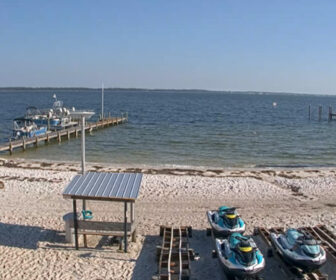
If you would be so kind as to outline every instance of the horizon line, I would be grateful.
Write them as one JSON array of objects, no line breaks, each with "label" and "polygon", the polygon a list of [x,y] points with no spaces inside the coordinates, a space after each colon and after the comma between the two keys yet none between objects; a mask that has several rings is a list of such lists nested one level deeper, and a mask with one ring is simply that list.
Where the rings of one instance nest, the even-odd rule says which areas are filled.
[{"label": "horizon line", "polygon": [[[203,89],[183,88],[185,89],[173,88],[168,89],[166,88],[153,88],[129,87],[131,88],[125,87],[108,87],[103,90],[129,90],[142,91],[140,90],[147,91],[190,91],[207,92],[240,93],[244,93],[267,94],[276,94],[299,95],[314,95],[325,96],[336,95],[336,93],[320,94],[315,93],[299,92],[275,91],[269,91],[247,90],[219,90]],[[34,86],[11,86],[7,87],[0,87],[0,90],[17,90],[26,89],[49,90],[101,90],[101,87],[65,87],[59,86],[61,87],[47,86],[40,87]]]}]

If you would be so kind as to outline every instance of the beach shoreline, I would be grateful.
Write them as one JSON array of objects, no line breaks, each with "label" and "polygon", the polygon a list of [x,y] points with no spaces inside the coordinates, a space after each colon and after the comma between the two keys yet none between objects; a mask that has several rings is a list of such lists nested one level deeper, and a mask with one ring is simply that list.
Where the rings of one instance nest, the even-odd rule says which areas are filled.
[{"label": "beach shoreline", "polygon": [[[213,169],[153,168],[118,167],[111,165],[88,163],[86,170],[96,172],[144,172],[142,185],[135,207],[135,214],[138,221],[138,242],[130,244],[130,252],[126,254],[117,252],[116,248],[111,247],[107,239],[89,237],[89,249],[74,250],[72,245],[64,242],[64,223],[61,217],[72,210],[71,201],[62,198],[62,192],[73,177],[81,171],[80,163],[0,159],[0,179],[4,184],[4,188],[0,190],[0,209],[1,213],[0,228],[0,253],[2,259],[1,279],[150,279],[156,272],[155,247],[160,240],[158,234],[160,225],[183,225],[192,226],[194,231],[190,246],[200,253],[200,261],[192,263],[192,272],[196,275],[196,279],[221,279],[218,262],[211,259],[211,244],[205,233],[209,226],[205,214],[207,210],[223,205],[235,206],[247,224],[247,233],[251,234],[255,227],[263,226],[268,228],[277,226],[288,227],[313,226],[324,223],[332,232],[336,233],[336,171],[332,168],[294,168]],[[123,208],[117,203],[103,203],[89,202],[89,209],[93,211],[95,220],[122,220]]]},{"label": "beach shoreline", "polygon": [[[164,165],[145,165],[109,164],[98,162],[86,162],[86,172],[127,172],[131,173],[138,172],[146,174],[156,174],[184,176],[184,175],[210,177],[256,177],[261,174],[273,176],[278,176],[288,178],[302,178],[320,176],[329,176],[336,175],[336,167],[290,167],[292,166],[282,167],[226,167],[221,168],[215,167],[198,166]],[[77,161],[68,161],[40,159],[5,158],[0,158],[0,166],[15,168],[30,169],[52,170],[63,171],[68,170],[80,173],[81,171],[81,163]]]}]

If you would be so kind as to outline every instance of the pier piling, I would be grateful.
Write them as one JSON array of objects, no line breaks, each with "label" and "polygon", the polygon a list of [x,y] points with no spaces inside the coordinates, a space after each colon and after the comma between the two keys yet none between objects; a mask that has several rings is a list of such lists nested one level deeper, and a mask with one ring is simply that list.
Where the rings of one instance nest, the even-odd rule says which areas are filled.
[{"label": "pier piling", "polygon": [[9,146],[9,151],[11,155],[13,151],[13,147],[12,142],[10,139]]},{"label": "pier piling", "polygon": [[318,111],[318,120],[321,121],[322,117],[322,107],[320,104]]},{"label": "pier piling", "polygon": [[308,112],[308,117],[310,121],[311,119],[311,106],[309,103]]}]

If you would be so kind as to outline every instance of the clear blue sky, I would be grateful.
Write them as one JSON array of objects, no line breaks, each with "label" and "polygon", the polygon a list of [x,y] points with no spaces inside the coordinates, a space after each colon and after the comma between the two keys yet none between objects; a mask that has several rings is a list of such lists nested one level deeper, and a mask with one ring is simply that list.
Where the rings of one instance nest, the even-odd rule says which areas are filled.
[{"label": "clear blue sky", "polygon": [[31,1],[0,0],[0,86],[70,86],[99,87],[103,80],[106,87],[185,88],[195,88],[221,90],[238,90],[277,91],[336,94],[336,1],[310,0],[221,0],[215,1],[189,0],[81,1],[61,0],[53,1]]}]

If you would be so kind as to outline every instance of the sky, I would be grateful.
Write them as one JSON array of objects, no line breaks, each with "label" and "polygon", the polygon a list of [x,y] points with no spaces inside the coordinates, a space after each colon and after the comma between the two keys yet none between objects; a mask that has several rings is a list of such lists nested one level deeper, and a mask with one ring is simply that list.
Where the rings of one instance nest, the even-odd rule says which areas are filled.
[{"label": "sky", "polygon": [[103,81],[106,87],[125,87],[175,89],[192,89],[291,92],[299,93],[336,94],[336,1],[318,0],[182,0],[85,1],[59,0],[55,1],[35,0],[0,0],[0,87],[14,86],[99,87]]}]

